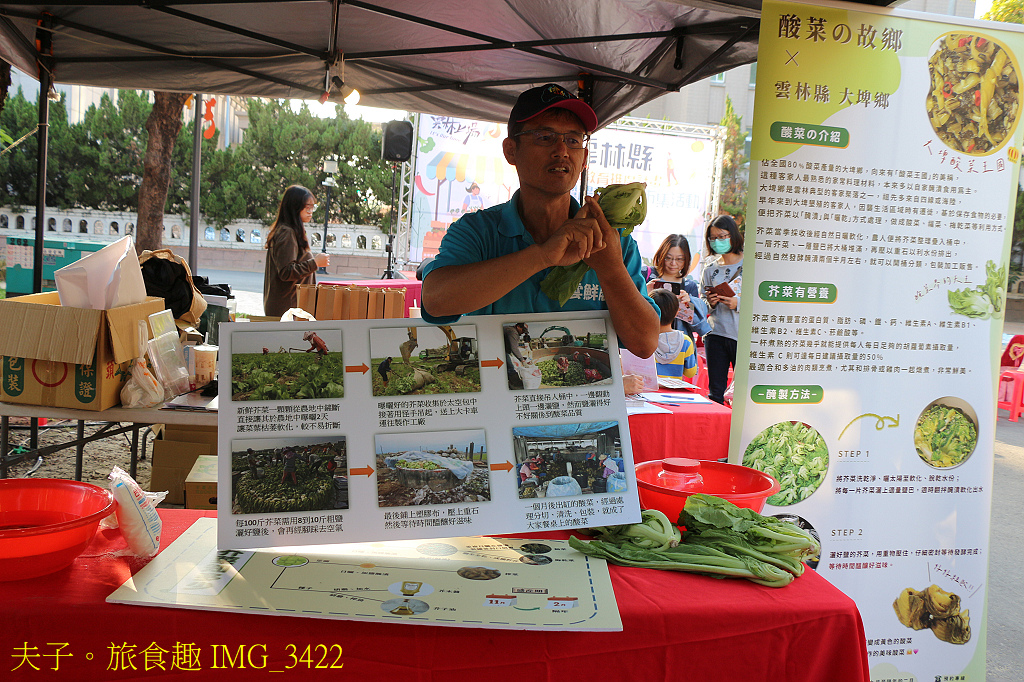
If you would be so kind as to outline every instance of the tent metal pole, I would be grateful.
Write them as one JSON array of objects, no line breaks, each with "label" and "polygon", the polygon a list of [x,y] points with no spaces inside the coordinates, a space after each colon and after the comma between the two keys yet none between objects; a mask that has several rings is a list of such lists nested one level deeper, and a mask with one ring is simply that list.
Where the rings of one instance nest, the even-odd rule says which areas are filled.
[{"label": "tent metal pole", "polygon": [[189,267],[192,273],[197,273],[198,261],[198,245],[200,197],[201,163],[201,145],[202,99],[201,93],[195,93],[193,97],[194,113],[194,132],[191,189],[190,201],[191,205],[188,259]]},{"label": "tent metal pole", "polygon": [[37,144],[37,185],[35,235],[33,255],[33,294],[42,292],[47,172],[49,98],[49,92],[53,82],[53,77],[48,67],[41,62],[42,56],[51,53],[51,31],[41,28],[36,31],[39,54],[39,82]]}]

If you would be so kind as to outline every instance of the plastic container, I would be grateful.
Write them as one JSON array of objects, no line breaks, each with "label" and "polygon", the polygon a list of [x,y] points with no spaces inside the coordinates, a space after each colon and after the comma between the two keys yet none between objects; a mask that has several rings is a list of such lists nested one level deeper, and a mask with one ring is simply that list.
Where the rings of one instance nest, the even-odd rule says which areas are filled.
[{"label": "plastic container", "polygon": [[698,492],[726,499],[736,505],[759,512],[763,509],[767,498],[779,491],[781,485],[771,476],[758,470],[739,465],[710,461],[700,461],[700,472],[704,483],[700,489],[682,490],[666,487],[658,478],[663,469],[663,460],[655,460],[635,464],[640,503],[643,508],[660,510],[674,522],[678,519],[686,500],[690,495]]},{"label": "plastic container", "polygon": [[560,476],[551,480],[548,486],[546,494],[547,497],[573,496],[583,494],[580,486],[574,479],[568,476]]},{"label": "plastic container", "polygon": [[91,542],[101,519],[113,512],[115,504],[110,491],[88,483],[61,479],[0,479],[0,580],[5,581],[32,578],[55,572],[68,566]]},{"label": "plastic container", "polygon": [[662,470],[657,475],[657,482],[661,487],[690,492],[701,492],[703,488],[703,478],[701,474],[701,462],[697,460],[684,458],[667,458],[662,461]]},{"label": "plastic container", "polygon": [[195,346],[192,350],[194,357],[195,374],[194,378],[196,387],[201,387],[207,385],[215,379],[217,359],[219,347],[211,344],[203,344]]},{"label": "plastic container", "polygon": [[628,488],[628,481],[624,472],[616,472],[607,478],[606,481],[607,492],[613,493],[616,492],[625,492]]}]

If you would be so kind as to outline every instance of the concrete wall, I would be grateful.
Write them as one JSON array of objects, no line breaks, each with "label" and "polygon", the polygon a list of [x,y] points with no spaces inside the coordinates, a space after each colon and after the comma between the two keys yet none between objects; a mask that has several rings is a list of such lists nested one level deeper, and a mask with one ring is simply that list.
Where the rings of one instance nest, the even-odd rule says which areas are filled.
[{"label": "concrete wall", "polygon": [[[269,228],[258,221],[245,220],[233,223],[221,231],[203,222],[199,224],[198,261],[201,266],[217,270],[262,271],[266,260],[262,240]],[[328,230],[328,252],[332,259],[327,273],[334,275],[364,274],[367,278],[377,278],[387,270],[386,236],[377,227],[340,224],[331,224]],[[137,215],[132,213],[75,209],[64,211],[47,208],[45,240],[74,241],[110,243],[126,235],[134,235]],[[34,237],[35,207],[1,207],[0,212],[0,242],[5,243],[5,237]],[[163,246],[187,259],[190,239],[188,217],[168,214],[164,218]],[[318,251],[322,249],[323,225],[308,227],[313,250]]]}]

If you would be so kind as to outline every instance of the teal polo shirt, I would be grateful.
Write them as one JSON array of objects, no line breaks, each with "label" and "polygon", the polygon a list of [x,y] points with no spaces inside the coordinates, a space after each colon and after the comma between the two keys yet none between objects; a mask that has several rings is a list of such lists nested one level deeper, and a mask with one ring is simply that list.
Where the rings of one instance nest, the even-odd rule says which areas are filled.
[{"label": "teal polo shirt", "polygon": [[[536,243],[526,229],[516,208],[519,195],[518,190],[509,202],[464,215],[450,226],[440,245],[438,254],[424,269],[423,280],[433,271],[446,266],[480,262],[516,252]],[[563,306],[542,292],[539,285],[551,268],[547,268],[537,273],[491,304],[468,314],[479,315],[557,312],[608,309],[596,273],[592,270],[588,271],[573,297]],[[624,264],[637,287],[657,313],[658,308],[647,295],[645,281],[641,274],[642,261],[635,241],[630,235],[621,238]],[[460,319],[459,315],[434,317],[424,307],[421,311],[422,318],[433,324],[451,324]],[[574,199],[570,198],[571,203],[568,218],[576,215],[581,205]]]}]

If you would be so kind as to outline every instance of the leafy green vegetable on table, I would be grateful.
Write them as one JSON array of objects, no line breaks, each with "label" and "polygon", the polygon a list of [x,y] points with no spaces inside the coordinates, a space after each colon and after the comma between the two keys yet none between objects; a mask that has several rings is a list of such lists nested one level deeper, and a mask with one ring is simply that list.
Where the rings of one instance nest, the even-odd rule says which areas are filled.
[{"label": "leafy green vegetable on table", "polygon": [[787,585],[804,571],[803,559],[817,555],[821,545],[810,534],[791,523],[738,507],[727,501],[710,495],[697,494],[689,496],[678,521],[688,529],[681,535],[661,511],[644,509],[640,524],[587,529],[598,537],[588,542],[571,536],[568,544],[579,551],[619,565],[691,572],[718,578],[741,577],[766,586],[779,587]]},{"label": "leafy green vegetable on table", "polygon": [[800,422],[780,422],[762,431],[747,446],[743,459],[743,465],[769,474],[780,483],[780,491],[767,499],[768,504],[784,506],[800,502],[812,494],[824,480],[828,465],[828,451],[824,439],[815,429]]},{"label": "leafy green vegetable on table", "polygon": [[[636,182],[625,184],[613,184],[597,189],[599,204],[611,227],[621,230],[622,236],[628,236],[636,226],[644,221],[647,211],[646,184]],[[562,307],[572,297],[590,267],[581,259],[573,265],[552,267],[541,283],[541,289],[550,299],[558,301]]]},{"label": "leafy green vegetable on table", "polygon": [[960,409],[940,404],[927,408],[918,419],[914,433],[914,441],[918,455],[931,466],[942,468],[954,466],[960,463],[972,453],[978,441],[977,429],[973,420]]},{"label": "leafy green vegetable on table", "polygon": [[1007,266],[998,267],[994,261],[987,261],[986,266],[986,282],[973,288],[951,289],[946,293],[952,313],[982,319],[998,317],[1003,308],[1004,289],[1007,276]]}]

